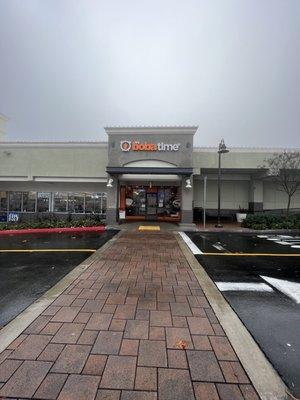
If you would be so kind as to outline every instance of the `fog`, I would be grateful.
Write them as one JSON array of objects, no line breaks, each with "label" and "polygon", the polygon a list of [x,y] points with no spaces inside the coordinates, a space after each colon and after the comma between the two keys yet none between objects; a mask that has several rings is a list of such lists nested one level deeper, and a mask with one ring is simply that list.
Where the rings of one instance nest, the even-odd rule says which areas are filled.
[{"label": "fog", "polygon": [[194,142],[201,146],[215,146],[223,136],[227,146],[279,147],[300,147],[300,0],[148,0],[71,0],[0,0],[0,112],[9,118],[7,125],[7,140],[107,140],[103,126],[123,126],[200,125]]}]

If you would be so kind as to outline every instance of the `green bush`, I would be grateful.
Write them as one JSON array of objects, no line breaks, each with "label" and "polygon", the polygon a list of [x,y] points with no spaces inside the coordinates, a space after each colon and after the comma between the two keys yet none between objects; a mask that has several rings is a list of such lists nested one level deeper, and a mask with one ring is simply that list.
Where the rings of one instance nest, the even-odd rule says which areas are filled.
[{"label": "green bush", "polygon": [[0,230],[21,229],[26,229],[49,228],[54,228],[75,227],[85,227],[105,225],[104,221],[98,216],[91,216],[87,218],[84,218],[76,220],[61,220],[54,216],[46,218],[39,217],[38,221],[30,222],[22,222],[0,223]]},{"label": "green bush", "polygon": [[242,226],[248,228],[256,230],[275,229],[273,230],[280,229],[300,229],[300,214],[292,215],[288,217],[281,216],[268,214],[248,214],[245,220],[243,221]]}]

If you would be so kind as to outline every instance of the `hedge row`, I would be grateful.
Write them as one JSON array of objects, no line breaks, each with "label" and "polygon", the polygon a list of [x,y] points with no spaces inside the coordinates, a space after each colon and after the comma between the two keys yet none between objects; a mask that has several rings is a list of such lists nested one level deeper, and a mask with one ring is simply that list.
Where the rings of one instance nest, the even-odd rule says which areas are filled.
[{"label": "hedge row", "polygon": [[32,222],[28,222],[6,223],[0,223],[0,230],[21,229],[26,229],[49,228],[54,228],[77,227],[86,227],[104,225],[104,221],[99,220],[95,219],[91,219],[87,218],[88,219],[75,220],[71,221],[57,220],[53,220],[49,219]]},{"label": "hedge row", "polygon": [[243,221],[242,226],[248,228],[257,230],[274,229],[300,229],[300,214],[294,215],[287,217],[265,214],[248,214],[245,220]]}]

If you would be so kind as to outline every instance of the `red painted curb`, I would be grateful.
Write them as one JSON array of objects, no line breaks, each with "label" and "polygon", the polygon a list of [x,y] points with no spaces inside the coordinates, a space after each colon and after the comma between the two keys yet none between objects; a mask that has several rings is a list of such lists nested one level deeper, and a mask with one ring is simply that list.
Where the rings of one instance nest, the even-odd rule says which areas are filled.
[{"label": "red painted curb", "polygon": [[0,235],[22,234],[39,233],[66,233],[87,232],[101,232],[105,230],[105,226],[93,226],[91,227],[77,227],[71,228],[73,227],[59,228],[44,228],[28,229],[2,230],[0,231]]}]

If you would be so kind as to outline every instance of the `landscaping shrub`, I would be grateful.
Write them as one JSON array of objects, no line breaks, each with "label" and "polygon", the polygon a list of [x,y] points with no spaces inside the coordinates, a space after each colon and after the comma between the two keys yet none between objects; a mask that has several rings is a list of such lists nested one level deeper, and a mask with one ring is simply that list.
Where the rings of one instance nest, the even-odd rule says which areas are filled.
[{"label": "landscaping shrub", "polygon": [[23,229],[51,228],[79,227],[86,227],[104,225],[104,220],[97,216],[90,216],[86,218],[71,220],[69,218],[66,220],[61,220],[54,216],[46,218],[39,217],[38,221],[30,222],[20,222],[0,223],[0,230]]},{"label": "landscaping shrub", "polygon": [[292,215],[288,217],[281,216],[268,214],[248,214],[246,218],[242,223],[242,226],[248,228],[257,230],[274,229],[274,230],[279,229],[300,229],[300,214]]}]

